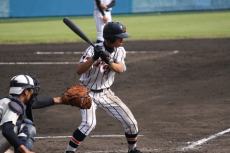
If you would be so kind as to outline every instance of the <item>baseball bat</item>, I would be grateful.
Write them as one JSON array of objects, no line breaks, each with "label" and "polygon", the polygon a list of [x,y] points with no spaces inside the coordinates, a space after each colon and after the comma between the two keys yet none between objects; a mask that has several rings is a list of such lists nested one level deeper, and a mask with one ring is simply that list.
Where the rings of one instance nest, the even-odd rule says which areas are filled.
[{"label": "baseball bat", "polygon": [[95,47],[95,46],[85,34],[74,22],[69,19],[70,18],[65,17],[63,20],[64,23],[76,34],[82,39],[90,45],[94,47]]}]

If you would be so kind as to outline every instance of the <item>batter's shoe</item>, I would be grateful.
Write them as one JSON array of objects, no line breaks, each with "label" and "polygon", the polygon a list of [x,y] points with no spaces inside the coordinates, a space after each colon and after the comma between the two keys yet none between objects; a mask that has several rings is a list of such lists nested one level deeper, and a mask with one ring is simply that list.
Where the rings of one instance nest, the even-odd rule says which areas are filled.
[{"label": "batter's shoe", "polygon": [[76,153],[73,151],[65,151],[65,153]]},{"label": "batter's shoe", "polygon": [[141,151],[135,148],[136,149],[128,151],[128,153],[143,153]]}]

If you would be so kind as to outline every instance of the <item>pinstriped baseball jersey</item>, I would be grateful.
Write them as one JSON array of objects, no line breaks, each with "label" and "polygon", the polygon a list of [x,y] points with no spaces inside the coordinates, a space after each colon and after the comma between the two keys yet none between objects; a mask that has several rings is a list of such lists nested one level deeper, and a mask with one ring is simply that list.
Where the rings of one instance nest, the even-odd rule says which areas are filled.
[{"label": "pinstriped baseball jersey", "polygon": [[[114,82],[115,72],[110,69],[108,65],[99,58],[98,60],[94,62],[94,63],[88,71],[81,75],[80,80],[81,83],[91,89],[96,90],[105,89],[110,87],[113,83]],[[123,63],[124,65],[124,71],[126,70],[125,59],[126,56],[126,52],[124,48],[122,47],[117,47],[119,48],[115,48],[114,53],[113,51],[110,55],[114,62],[117,63]],[[93,56],[94,52],[94,48],[93,47],[89,47],[85,52],[82,57],[81,56],[80,62],[85,62],[88,58]]]}]

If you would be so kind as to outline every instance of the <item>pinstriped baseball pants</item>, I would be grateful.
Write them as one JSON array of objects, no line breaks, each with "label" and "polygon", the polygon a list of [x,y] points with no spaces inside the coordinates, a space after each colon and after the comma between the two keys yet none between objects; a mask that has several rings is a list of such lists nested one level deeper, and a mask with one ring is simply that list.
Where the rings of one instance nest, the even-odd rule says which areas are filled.
[{"label": "pinstriped baseball pants", "polygon": [[95,128],[96,124],[96,111],[98,107],[103,109],[104,110],[111,116],[119,121],[122,125],[126,134],[136,134],[138,133],[138,129],[137,122],[134,117],[132,113],[128,107],[109,89],[107,89],[102,92],[98,93],[93,92],[89,92],[93,102],[91,108],[89,109],[81,109],[82,122],[78,128],[83,134],[88,135]]}]

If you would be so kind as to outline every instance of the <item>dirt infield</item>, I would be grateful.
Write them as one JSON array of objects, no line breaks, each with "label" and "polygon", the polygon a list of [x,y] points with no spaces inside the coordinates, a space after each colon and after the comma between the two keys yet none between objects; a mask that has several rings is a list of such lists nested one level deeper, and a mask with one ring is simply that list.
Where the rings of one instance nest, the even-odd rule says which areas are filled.
[{"label": "dirt infield", "polygon": [[[128,41],[125,46],[127,51],[134,51],[127,53],[127,72],[118,76],[112,88],[115,92],[131,109],[139,124],[140,134],[138,145],[143,152],[162,153],[177,153],[181,152],[192,153],[230,153],[230,135],[228,131],[225,133],[218,133],[230,128],[230,109],[229,105],[230,101],[230,39],[199,39],[194,40],[176,40],[154,41]],[[88,46],[83,43],[69,43],[65,44],[14,45],[0,45],[0,68],[1,72],[0,79],[0,96],[7,96],[9,77],[19,73],[29,73],[37,76],[41,83],[41,95],[49,95],[54,96],[59,94],[68,86],[77,82],[79,77],[75,71],[75,64],[79,59],[80,55],[77,53],[84,50]],[[79,153],[89,153],[127,152],[126,140],[123,136],[123,131],[119,123],[108,116],[102,110],[98,109],[97,116],[97,127],[79,148]],[[52,107],[33,111],[38,132],[38,136],[69,136],[80,123],[80,114],[77,108],[66,106],[52,106]],[[35,149],[36,153],[63,153],[69,138],[45,138],[36,140]],[[187,150],[184,148],[191,147]]]}]

